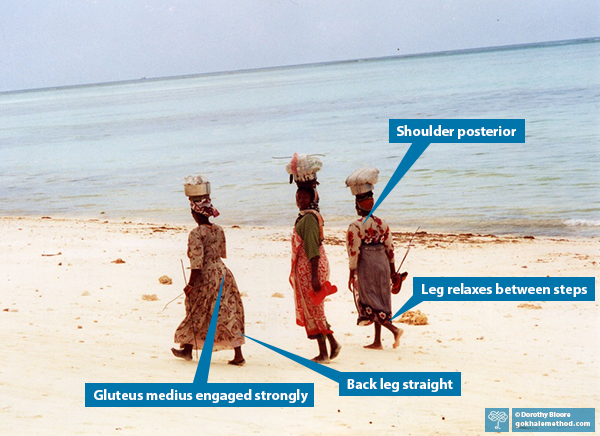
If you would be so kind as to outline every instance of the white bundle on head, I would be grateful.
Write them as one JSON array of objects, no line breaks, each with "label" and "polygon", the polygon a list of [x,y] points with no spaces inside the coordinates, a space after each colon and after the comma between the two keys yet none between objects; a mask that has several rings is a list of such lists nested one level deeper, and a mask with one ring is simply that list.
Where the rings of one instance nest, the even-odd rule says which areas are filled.
[{"label": "white bundle on head", "polygon": [[292,160],[287,164],[286,169],[287,173],[294,176],[294,181],[299,182],[306,182],[316,180],[316,174],[322,167],[322,162],[318,157],[309,155],[294,153]]},{"label": "white bundle on head", "polygon": [[379,170],[373,167],[369,167],[365,168],[362,168],[355,171],[346,179],[346,186],[351,188],[351,191],[353,195],[363,194],[370,191],[374,190],[374,185],[378,182],[378,178]]},{"label": "white bundle on head", "polygon": [[185,196],[192,197],[208,195],[211,193],[210,184],[207,177],[203,175],[199,175],[195,176],[187,176],[184,180]]}]

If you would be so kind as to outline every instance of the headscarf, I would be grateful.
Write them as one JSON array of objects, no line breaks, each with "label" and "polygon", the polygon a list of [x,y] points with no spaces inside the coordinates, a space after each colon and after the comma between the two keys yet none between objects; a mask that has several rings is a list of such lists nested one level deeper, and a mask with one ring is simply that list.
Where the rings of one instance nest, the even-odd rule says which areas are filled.
[{"label": "headscarf", "polygon": [[210,197],[207,197],[197,201],[190,200],[191,210],[205,216],[210,217],[218,217],[220,214],[216,208],[212,205]]},{"label": "headscarf", "polygon": [[[362,211],[366,212],[370,212],[372,210],[373,204],[373,192],[371,191],[367,191],[369,192],[355,195],[356,199],[355,204],[356,202],[356,207]],[[370,208],[366,208],[362,206],[363,202],[366,202],[366,200],[371,200],[366,204],[368,205],[370,204]]]}]

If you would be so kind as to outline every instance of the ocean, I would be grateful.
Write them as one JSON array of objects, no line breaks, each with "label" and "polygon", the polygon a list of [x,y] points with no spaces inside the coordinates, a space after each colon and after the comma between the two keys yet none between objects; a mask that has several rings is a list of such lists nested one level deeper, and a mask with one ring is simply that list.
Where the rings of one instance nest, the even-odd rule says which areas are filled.
[{"label": "ocean", "polygon": [[327,225],[344,226],[355,219],[354,200],[344,182],[349,174],[361,166],[375,166],[380,170],[379,195],[410,145],[388,143],[388,119],[523,118],[527,121],[525,144],[431,144],[375,213],[388,221],[394,230],[439,232],[590,237],[600,237],[600,39],[357,61],[4,93],[0,94],[0,216],[43,216],[192,224],[182,184],[185,176],[203,174],[211,179],[213,202],[221,213],[216,222],[226,225],[291,226],[297,213],[294,200],[295,186],[290,184],[284,167],[294,153],[322,154],[323,168],[319,173],[321,209]]}]

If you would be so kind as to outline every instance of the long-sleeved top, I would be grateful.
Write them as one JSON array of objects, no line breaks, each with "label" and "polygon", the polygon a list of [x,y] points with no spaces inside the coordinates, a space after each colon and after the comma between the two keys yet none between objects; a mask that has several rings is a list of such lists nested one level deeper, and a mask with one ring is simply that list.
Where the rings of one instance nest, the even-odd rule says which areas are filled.
[{"label": "long-sleeved top", "polygon": [[380,243],[384,245],[386,254],[391,264],[394,259],[394,250],[392,236],[387,223],[376,216],[372,215],[367,222],[363,225],[364,216],[350,224],[346,237],[346,244],[349,260],[349,268],[354,271],[357,267],[360,251],[361,244],[373,244]]}]

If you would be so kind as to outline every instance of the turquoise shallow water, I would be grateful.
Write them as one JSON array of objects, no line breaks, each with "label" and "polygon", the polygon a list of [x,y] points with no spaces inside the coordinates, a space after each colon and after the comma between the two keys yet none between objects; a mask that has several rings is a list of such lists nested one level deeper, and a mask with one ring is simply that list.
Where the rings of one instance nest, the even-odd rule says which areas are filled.
[{"label": "turquoise shallow water", "polygon": [[0,215],[66,216],[182,223],[190,218],[181,182],[186,175],[204,173],[212,181],[214,202],[223,215],[217,219],[224,224],[288,226],[295,218],[294,187],[288,184],[285,164],[294,151],[323,154],[324,168],[319,174],[322,212],[328,224],[344,225],[354,218],[353,198],[343,184],[347,175],[360,166],[377,166],[381,172],[376,194],[381,191],[408,148],[408,144],[388,144],[387,133],[389,118],[525,118],[526,144],[432,144],[377,211],[397,229],[438,231],[571,236],[600,236],[600,42],[591,41],[450,54],[372,60],[147,81],[0,94]]}]

